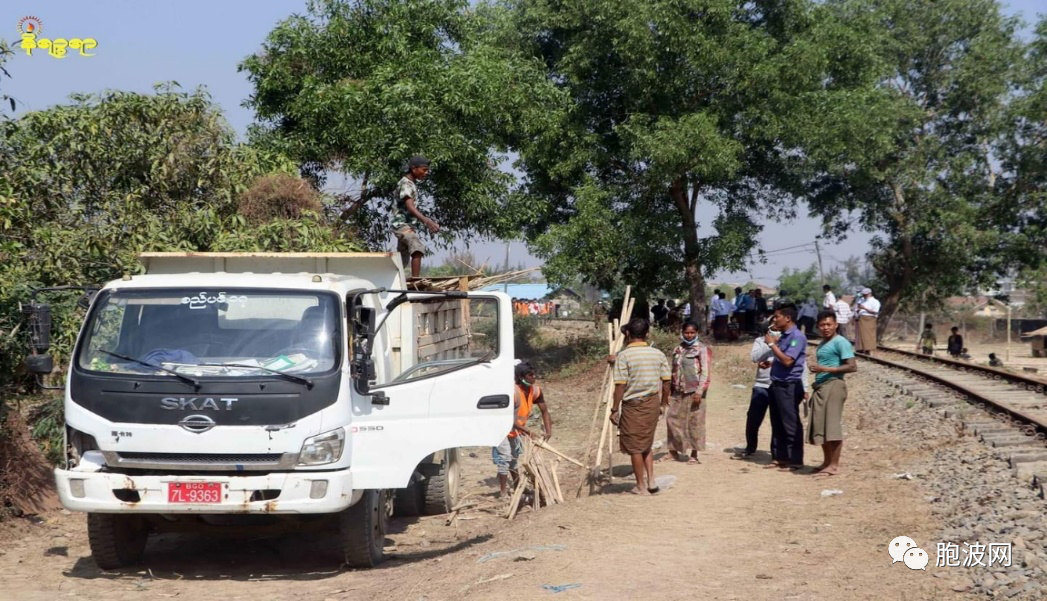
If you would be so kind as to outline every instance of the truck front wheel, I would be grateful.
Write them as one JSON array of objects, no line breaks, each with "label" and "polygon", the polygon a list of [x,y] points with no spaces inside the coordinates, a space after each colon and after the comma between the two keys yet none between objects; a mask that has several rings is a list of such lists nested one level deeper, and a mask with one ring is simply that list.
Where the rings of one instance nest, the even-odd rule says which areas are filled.
[{"label": "truck front wheel", "polygon": [[459,482],[460,470],[458,460],[458,450],[453,448],[444,451],[442,462],[432,467],[436,468],[435,473],[421,483],[424,488],[425,514],[430,515],[437,515],[451,512],[458,501],[459,495]]},{"label": "truck front wheel", "polygon": [[89,545],[95,562],[102,570],[116,569],[137,563],[143,556],[148,536],[148,523],[138,515],[89,513],[87,516]]},{"label": "truck front wheel", "polygon": [[384,560],[384,548],[391,497],[385,490],[365,490],[360,500],[339,514],[339,532],[341,543],[342,554],[347,565],[354,568],[373,568]]}]

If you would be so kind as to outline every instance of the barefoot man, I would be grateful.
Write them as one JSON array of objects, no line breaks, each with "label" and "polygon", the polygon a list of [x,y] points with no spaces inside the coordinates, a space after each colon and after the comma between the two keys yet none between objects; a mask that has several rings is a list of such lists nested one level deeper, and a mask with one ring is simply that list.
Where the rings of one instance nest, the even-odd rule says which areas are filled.
[{"label": "barefoot man", "polygon": [[825,310],[818,315],[817,327],[823,339],[816,349],[816,361],[809,366],[810,372],[816,374],[811,401],[811,412],[807,440],[809,444],[821,444],[824,456],[823,463],[815,470],[814,476],[831,476],[838,473],[843,440],[842,429],[842,410],[847,397],[847,390],[843,374],[857,372],[854,349],[843,336],[838,335],[835,311]]},{"label": "barefoot man", "polygon": [[626,346],[614,359],[613,377],[615,385],[612,411],[609,419],[620,428],[620,451],[629,455],[637,484],[630,492],[640,495],[654,494],[660,491],[654,482],[652,449],[658,420],[669,404],[671,373],[666,355],[659,350],[648,345],[646,341],[649,331],[649,321],[641,318],[634,318],[621,329],[626,335]]}]

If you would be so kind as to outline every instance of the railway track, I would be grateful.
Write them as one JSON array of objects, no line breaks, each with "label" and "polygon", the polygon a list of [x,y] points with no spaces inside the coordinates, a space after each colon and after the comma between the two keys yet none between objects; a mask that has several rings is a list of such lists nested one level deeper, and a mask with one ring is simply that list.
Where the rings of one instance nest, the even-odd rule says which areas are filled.
[{"label": "railway track", "polygon": [[978,437],[1008,461],[1019,479],[1028,482],[1047,499],[1047,383],[1001,370],[879,346],[875,355],[859,354],[860,358],[886,368],[873,375],[907,393],[923,400],[931,407],[960,420],[966,430]]}]

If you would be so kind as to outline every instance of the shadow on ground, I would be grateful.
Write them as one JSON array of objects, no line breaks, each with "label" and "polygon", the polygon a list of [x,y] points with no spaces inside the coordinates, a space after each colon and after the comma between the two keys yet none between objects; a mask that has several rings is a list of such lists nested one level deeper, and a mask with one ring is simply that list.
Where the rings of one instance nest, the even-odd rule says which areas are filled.
[{"label": "shadow on ground", "polygon": [[[334,577],[349,569],[342,564],[337,537],[331,534],[308,534],[302,533],[260,536],[238,535],[211,536],[194,533],[166,533],[150,538],[142,564],[118,570],[106,571],[100,570],[89,555],[77,558],[73,566],[63,574],[67,577],[88,580],[100,579],[119,580],[189,580],[212,581],[222,580],[243,581],[291,580],[312,581]],[[487,534],[451,543],[431,542],[428,547],[406,552],[401,548],[387,554],[387,560],[374,569],[391,568],[455,553],[489,540],[493,535]],[[405,530],[403,525],[393,525],[407,520],[394,520],[390,525],[390,536]],[[396,541],[386,539],[387,547]]]}]

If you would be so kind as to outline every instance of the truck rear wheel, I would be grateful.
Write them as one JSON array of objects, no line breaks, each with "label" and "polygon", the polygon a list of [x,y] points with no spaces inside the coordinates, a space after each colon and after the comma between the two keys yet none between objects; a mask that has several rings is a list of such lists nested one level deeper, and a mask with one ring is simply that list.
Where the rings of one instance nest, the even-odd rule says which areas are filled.
[{"label": "truck rear wheel", "polygon": [[354,568],[372,568],[384,561],[384,549],[387,521],[392,501],[391,495],[382,490],[365,490],[360,500],[339,514],[339,532],[343,557],[346,564]]},{"label": "truck rear wheel", "polygon": [[87,516],[89,545],[95,562],[102,570],[116,569],[137,563],[143,556],[148,536],[148,523],[138,515],[90,513]]},{"label": "truck rear wheel", "polygon": [[458,502],[460,474],[457,449],[447,449],[443,454],[443,460],[435,468],[434,473],[421,483],[424,490],[424,512],[428,515],[435,515],[449,513]]},{"label": "truck rear wheel", "polygon": [[407,487],[402,489],[397,489],[394,494],[394,510],[393,515],[400,517],[412,517],[421,515],[425,507],[425,500],[423,486],[423,481],[424,477],[417,473],[411,479]]}]

